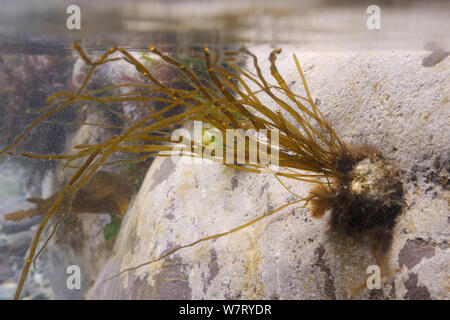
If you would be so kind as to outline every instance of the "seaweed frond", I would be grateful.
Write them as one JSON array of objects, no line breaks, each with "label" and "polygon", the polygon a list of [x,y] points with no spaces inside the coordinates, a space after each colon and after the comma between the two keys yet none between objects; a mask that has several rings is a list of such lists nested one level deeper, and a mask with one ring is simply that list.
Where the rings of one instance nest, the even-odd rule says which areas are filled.
[{"label": "seaweed frond", "polygon": [[[373,147],[353,147],[342,142],[313,100],[298,60],[294,53],[293,58],[307,97],[295,94],[277,69],[276,58],[282,49],[275,49],[269,55],[271,82],[264,76],[256,56],[245,48],[232,52],[225,52],[220,59],[212,56],[209,48],[204,47],[204,69],[199,73],[191,70],[192,61],[175,59],[151,46],[150,53],[180,72],[177,81],[186,84],[182,90],[159,80],[152,73],[151,66],[155,60],[146,55],[144,60],[152,62],[148,69],[148,63],[141,62],[125,49],[113,47],[94,61],[85,54],[80,45],[75,44],[74,48],[90,69],[76,93],[58,92],[47,98],[47,105],[40,110],[41,115],[8,146],[0,150],[0,154],[58,161],[65,167],[75,167],[77,171],[66,185],[51,200],[46,214],[36,234],[21,277],[15,298],[19,297],[31,263],[36,257],[36,248],[43,230],[54,213],[61,209],[68,214],[76,209],[76,194],[81,192],[103,167],[118,164],[136,163],[157,156],[163,157],[184,156],[206,158],[242,171],[273,174],[284,187],[292,193],[282,181],[280,177],[317,184],[308,197],[298,199],[228,231],[203,238],[186,245],[179,246],[157,258],[139,265],[146,265],[160,260],[179,250],[201,242],[218,238],[243,229],[293,204],[311,204],[313,216],[319,218],[328,210],[334,210],[333,216],[346,225],[365,214],[354,208],[356,199],[367,200],[367,193],[357,194],[351,187],[355,172],[355,166],[367,158],[381,160],[379,153]],[[100,104],[123,121],[118,134],[95,144],[74,145],[70,154],[52,155],[41,155],[14,151],[22,139],[34,128],[65,108],[74,107],[80,102]],[[132,65],[145,80],[141,82],[117,84],[94,90],[85,90],[88,82],[96,68],[107,63],[113,63],[121,59]],[[210,136],[202,135],[199,140],[185,137],[174,142],[173,135],[177,127],[192,121],[199,121],[226,138],[228,129],[234,130],[235,134],[230,140],[217,141]],[[108,105],[129,102],[141,107],[147,113],[134,121],[123,116]],[[388,183],[396,184],[396,188],[384,190],[396,194],[395,205],[401,204],[402,192],[394,173],[388,170]],[[250,68],[245,68],[236,62],[236,56],[244,56],[251,61]],[[268,150],[264,158],[252,156],[253,152],[262,146]],[[353,208],[352,218],[346,220],[348,208]],[[134,89],[125,93],[117,93],[117,89]],[[170,112],[179,107],[184,111],[174,114]],[[120,155],[119,159],[108,161],[112,155]],[[180,151],[178,143],[183,143],[187,148]],[[391,223],[398,214],[398,210],[392,214]],[[271,162],[277,164],[277,170],[270,167]],[[226,154],[232,154],[231,161],[227,161]],[[89,125],[107,126],[107,124],[94,124]],[[269,105],[262,97],[270,100]],[[41,250],[48,244],[49,237]],[[119,204],[121,213],[124,207]],[[157,111],[155,104],[161,106]]]}]

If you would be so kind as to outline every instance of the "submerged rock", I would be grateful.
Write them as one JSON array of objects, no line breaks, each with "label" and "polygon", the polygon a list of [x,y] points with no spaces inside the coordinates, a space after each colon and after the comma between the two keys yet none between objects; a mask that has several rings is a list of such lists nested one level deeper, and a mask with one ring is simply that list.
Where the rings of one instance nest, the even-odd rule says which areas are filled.
[{"label": "submerged rock", "polygon": [[[369,289],[364,286],[369,275],[368,267],[377,263],[368,244],[354,240],[336,241],[328,230],[328,215],[321,219],[311,219],[309,207],[291,206],[245,229],[211,241],[206,241],[178,251],[166,259],[124,273],[114,279],[109,278],[128,268],[132,268],[156,258],[178,246],[188,244],[207,236],[227,231],[296,199],[272,176],[242,172],[203,160],[193,164],[185,159],[176,164],[167,158],[154,161],[135,200],[126,214],[113,253],[86,297],[90,299],[336,299],[355,298],[372,299],[449,298],[450,259],[448,217],[448,142],[450,137],[448,104],[450,69],[448,58],[430,68],[420,65],[427,52],[331,53],[297,53],[306,76],[311,93],[339,136],[346,142],[356,144],[371,143],[381,150],[385,158],[394,159],[401,169],[406,196],[406,208],[395,225],[391,249],[385,257],[390,274],[384,276],[380,289]],[[301,82],[290,54],[281,54],[278,66],[287,83],[301,92]],[[284,180],[294,193],[306,197],[311,184]],[[268,53],[268,48],[255,48],[256,52],[263,64]],[[430,250],[417,250],[410,244],[418,242]]]}]

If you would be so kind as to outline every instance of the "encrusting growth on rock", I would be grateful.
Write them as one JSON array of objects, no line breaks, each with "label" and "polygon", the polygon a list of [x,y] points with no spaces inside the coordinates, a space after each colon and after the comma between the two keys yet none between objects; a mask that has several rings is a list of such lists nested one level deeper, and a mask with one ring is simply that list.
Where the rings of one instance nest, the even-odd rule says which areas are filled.
[{"label": "encrusting growth on rock", "polygon": [[328,209],[331,215],[330,228],[344,237],[349,237],[359,240],[370,240],[374,249],[380,252],[384,252],[389,248],[392,229],[398,216],[402,211],[404,204],[404,195],[402,183],[399,176],[399,168],[383,158],[380,152],[370,145],[361,146],[346,146],[337,152],[334,159],[336,175],[334,181],[330,186],[318,185],[311,190],[308,200],[311,204],[311,213],[314,218],[321,218]]}]

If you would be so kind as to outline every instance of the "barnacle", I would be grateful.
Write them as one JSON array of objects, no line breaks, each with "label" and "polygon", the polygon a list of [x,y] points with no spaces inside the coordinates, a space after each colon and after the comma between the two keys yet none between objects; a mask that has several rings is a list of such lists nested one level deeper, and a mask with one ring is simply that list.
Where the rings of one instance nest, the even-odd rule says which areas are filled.
[{"label": "barnacle", "polygon": [[[190,70],[189,61],[180,61],[168,56],[151,45],[150,52],[169,65],[179,71],[180,77],[177,81],[185,83],[187,89],[174,88],[158,80],[147,67],[125,49],[113,47],[93,62],[78,44],[73,47],[90,68],[80,88],[74,93],[58,92],[46,99],[48,104],[39,111],[43,114],[18,136],[12,144],[0,151],[9,155],[60,161],[64,166],[78,168],[71,180],[54,196],[33,242],[15,297],[18,299],[31,263],[36,257],[36,251],[40,236],[53,214],[62,208],[68,214],[73,211],[76,197],[102,167],[122,163],[134,163],[154,157],[179,155],[195,157],[202,157],[206,154],[212,160],[233,168],[249,172],[273,174],[286,189],[291,192],[280,178],[286,178],[314,183],[309,195],[295,200],[230,230],[203,238],[188,244],[181,245],[152,260],[124,270],[119,274],[160,260],[181,249],[224,236],[243,229],[294,204],[310,205],[312,216],[319,219],[328,209],[331,213],[330,228],[345,236],[368,238],[375,243],[380,242],[376,250],[383,252],[388,249],[389,243],[385,241],[403,207],[403,192],[397,169],[372,146],[350,146],[341,140],[313,101],[297,57],[293,58],[304,87],[306,98],[293,92],[277,69],[276,58],[282,49],[276,49],[269,54],[270,74],[277,84],[273,84],[264,77],[256,56],[245,48],[234,52],[225,52],[221,59],[213,58],[210,48],[204,47],[204,60],[206,69],[198,74]],[[108,105],[118,102],[132,102],[146,110],[149,114],[134,121],[124,119],[121,133],[96,144],[75,145],[71,154],[55,155],[39,155],[12,151],[31,130],[54,114],[81,101]],[[146,80],[142,83],[125,83],[89,91],[85,90],[88,81],[97,67],[106,63],[112,63],[122,58],[133,66]],[[182,141],[173,141],[171,136],[175,129],[189,121],[200,121],[226,138],[228,129],[235,129],[237,133],[230,141],[217,141],[210,131],[202,131],[200,139],[183,137]],[[266,159],[251,156],[257,144],[267,146]],[[252,68],[246,69],[234,61],[239,54],[250,59]],[[274,107],[261,102],[261,95],[270,98]],[[106,162],[112,154],[122,154],[122,159]],[[180,150],[173,142],[183,142],[188,148]],[[183,107],[182,113],[170,114],[171,109]],[[126,88],[133,90],[118,95],[115,90]],[[226,161],[224,156],[227,152],[232,155],[232,161]],[[158,112],[152,106],[156,103],[163,106]],[[278,164],[277,170],[270,167],[269,162]],[[277,139],[271,135],[275,130],[278,134]],[[206,153],[213,146],[214,152]],[[102,126],[106,124],[90,124]]]}]

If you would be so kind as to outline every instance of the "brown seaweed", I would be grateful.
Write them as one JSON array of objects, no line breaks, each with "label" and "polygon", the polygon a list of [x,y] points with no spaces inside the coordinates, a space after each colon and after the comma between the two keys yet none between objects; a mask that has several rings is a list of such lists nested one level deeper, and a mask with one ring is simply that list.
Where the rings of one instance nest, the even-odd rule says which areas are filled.
[{"label": "brown seaweed", "polygon": [[[126,181],[118,174],[111,172],[99,170],[95,173],[88,184],[84,184],[77,192],[71,204],[68,198],[64,198],[57,210],[60,214],[70,211],[75,214],[80,213],[111,213],[120,215],[124,215],[136,190],[134,186]],[[59,193],[58,192],[45,199],[37,198],[29,198],[25,201],[36,204],[36,207],[26,210],[21,210],[4,215],[5,220],[17,221],[39,215],[44,215],[55,201]]]},{"label": "brown seaweed", "polygon": [[[57,160],[68,168],[78,161],[83,161],[70,181],[49,201],[48,210],[37,232],[27,259],[15,297],[19,297],[31,263],[36,257],[36,250],[42,231],[56,211],[64,211],[68,214],[73,211],[77,193],[81,192],[92,180],[102,167],[115,164],[143,161],[156,156],[170,156],[181,153],[172,143],[171,134],[176,127],[190,121],[200,121],[218,130],[226,137],[226,129],[265,131],[277,130],[279,134],[278,153],[267,153],[271,162],[279,164],[280,170],[273,170],[259,158],[252,162],[249,138],[244,139],[245,143],[243,164],[240,160],[235,147],[236,141],[223,143],[217,150],[225,152],[231,149],[234,154],[233,163],[228,163],[216,153],[210,159],[239,170],[257,173],[272,173],[287,190],[291,192],[280,178],[311,182],[316,185],[308,197],[298,199],[223,233],[208,236],[188,244],[178,246],[153,260],[131,268],[125,269],[121,273],[158,261],[182,249],[241,230],[294,204],[311,205],[313,217],[320,218],[327,211],[332,212],[331,227],[344,236],[370,239],[379,252],[386,252],[390,243],[383,243],[386,234],[390,235],[396,218],[401,212],[403,205],[403,189],[396,171],[375,148],[364,146],[351,146],[342,142],[313,101],[297,57],[293,57],[306,93],[306,98],[293,92],[277,69],[276,58],[282,49],[275,49],[270,55],[270,72],[275,84],[265,78],[259,66],[257,57],[246,49],[225,53],[223,59],[212,59],[210,50],[204,47],[204,57],[208,76],[195,74],[184,64],[150,46],[150,52],[180,71],[183,77],[179,79],[187,84],[187,90],[170,87],[158,80],[147,68],[125,49],[113,47],[94,61],[87,56],[79,45],[75,43],[74,48],[90,68],[81,86],[75,93],[57,92],[47,99],[47,105],[39,111],[43,114],[20,134],[12,144],[0,151],[11,156]],[[131,102],[148,110],[148,114],[134,122],[124,121],[121,133],[96,144],[74,146],[71,154],[53,155],[40,155],[14,151],[25,136],[34,128],[54,114],[81,101],[101,103],[105,105],[120,102]],[[133,66],[146,79],[145,83],[126,83],[89,91],[85,90],[86,85],[96,68],[106,63],[112,63],[122,58]],[[183,139],[193,150],[182,152],[185,156],[200,157],[211,142],[207,139],[200,142]],[[376,190],[370,187],[374,183],[364,183],[364,165],[383,173],[374,177],[377,186]],[[234,62],[237,55],[245,55],[251,62],[251,68],[245,68]],[[259,97],[262,94],[271,99],[275,109],[262,103]],[[129,93],[118,94],[113,90],[127,87],[140,89]],[[181,105],[185,109],[182,113],[166,116],[167,112]],[[266,139],[254,138],[259,142],[271,145],[271,136],[267,134]],[[119,153],[124,156],[120,159],[107,162],[111,155]],[[151,107],[155,103],[163,104],[163,108],[158,111]],[[48,244],[49,237],[41,250]]]}]

